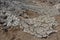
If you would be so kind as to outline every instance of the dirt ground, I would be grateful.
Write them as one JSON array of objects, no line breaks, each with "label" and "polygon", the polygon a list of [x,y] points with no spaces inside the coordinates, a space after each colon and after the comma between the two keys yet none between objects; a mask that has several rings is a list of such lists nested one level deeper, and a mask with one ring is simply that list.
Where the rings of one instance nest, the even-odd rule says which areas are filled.
[{"label": "dirt ground", "polygon": [[[15,28],[11,28],[7,31],[9,32],[4,32],[3,29],[2,31],[0,27],[0,40],[60,40],[60,25],[59,25],[55,28],[59,31],[56,33],[52,33],[54,34],[49,35],[49,37],[45,38],[38,38],[34,36],[33,36],[30,34],[23,32],[22,29],[18,28],[19,27]],[[54,17],[56,18],[56,19],[59,24],[60,24],[60,15]],[[28,14],[31,16],[35,15],[34,16],[37,14],[33,15],[35,14],[32,15]],[[40,2],[44,2],[46,1],[42,1]],[[32,14],[31,11],[30,13]]]},{"label": "dirt ground", "polygon": [[[49,36],[50,37],[44,38],[38,38],[29,34],[22,31],[22,29],[18,28],[19,27],[15,28],[11,28],[7,31],[9,32],[4,32],[4,31],[0,29],[0,40],[60,40],[60,25],[59,25],[55,28],[59,31],[56,33],[54,33]],[[55,16],[55,17],[59,24],[60,24],[60,14],[59,16]]]}]

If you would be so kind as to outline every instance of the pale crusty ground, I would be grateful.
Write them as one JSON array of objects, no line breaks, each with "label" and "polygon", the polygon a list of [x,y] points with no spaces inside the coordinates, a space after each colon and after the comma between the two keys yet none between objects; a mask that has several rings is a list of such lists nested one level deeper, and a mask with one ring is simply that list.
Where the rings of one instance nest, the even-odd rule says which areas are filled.
[{"label": "pale crusty ground", "polygon": [[[0,40],[60,40],[60,25],[55,28],[59,31],[56,33],[54,33],[49,36],[50,37],[44,38],[38,38],[27,33],[25,33],[21,30],[23,29],[17,28],[19,27],[15,28],[11,28],[7,31],[9,32],[4,32],[4,31],[0,29]],[[60,24],[60,14],[59,16],[55,16],[55,17],[59,24]]]},{"label": "pale crusty ground", "polygon": [[[16,28],[14,29],[14,28],[11,28],[8,30],[8,32],[4,32],[3,30],[0,29],[0,40],[60,40],[60,25],[55,28],[59,31],[57,33],[54,33],[52,34],[48,37],[47,38],[38,38],[27,33],[25,33],[22,31],[22,29],[19,28]],[[55,17],[57,21],[60,24],[60,15],[59,16],[55,16]],[[35,18],[36,14],[32,14],[32,12],[28,12],[31,13],[31,14],[27,14],[31,16],[33,16],[34,15]],[[32,14],[32,15],[31,14]],[[38,15],[37,15],[38,16]]]}]

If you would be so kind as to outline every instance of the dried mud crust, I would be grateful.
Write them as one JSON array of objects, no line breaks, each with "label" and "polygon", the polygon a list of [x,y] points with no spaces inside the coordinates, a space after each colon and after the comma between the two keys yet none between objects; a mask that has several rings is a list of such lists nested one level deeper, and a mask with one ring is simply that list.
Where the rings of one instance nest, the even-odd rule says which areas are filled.
[{"label": "dried mud crust", "polygon": [[[5,33],[7,31],[7,28],[13,27],[14,28],[17,27],[17,25],[20,25],[18,27],[24,29],[22,31],[30,34],[36,36],[37,37],[43,38],[43,37],[48,37],[52,33],[57,31],[53,28],[57,26],[57,22],[55,21],[55,18],[48,15],[41,15],[37,17],[31,18],[28,17],[27,19],[26,18],[23,18],[21,20],[18,19],[19,16],[17,17],[15,15],[12,14],[11,13],[10,11],[8,11],[4,13],[3,10],[2,13],[0,13],[1,14],[0,16],[1,16],[1,18],[2,19],[1,22],[3,21],[4,23],[2,24],[4,26],[2,27],[5,30]],[[4,19],[5,15],[8,17],[6,19]],[[32,17],[31,15],[32,15],[32,14],[26,14]],[[31,13],[28,11],[28,13]],[[4,20],[6,20],[5,22]],[[14,21],[14,20],[16,20]],[[34,14],[33,14],[34,15]],[[3,15],[4,15],[4,16]],[[3,20],[4,19],[4,20]],[[13,20],[13,21],[12,21]],[[5,25],[6,24],[6,25]],[[6,26],[6,27],[5,27]]]},{"label": "dried mud crust", "polygon": [[[16,9],[15,9],[15,12],[16,10],[19,10],[20,7],[20,12],[23,9],[23,10],[29,9],[33,11],[36,13],[32,15],[31,15],[34,12],[28,11],[28,12],[24,12],[24,14],[22,16],[23,18],[22,20],[18,20],[18,18],[15,17],[15,15],[14,15],[15,13],[14,12],[12,16],[10,15],[10,16],[8,16],[7,21],[8,21],[7,24],[8,25],[7,28],[9,25],[12,27],[12,26],[15,26],[16,25],[16,22],[20,22],[20,24],[19,23],[17,23],[17,25],[20,25],[21,27],[25,27],[23,28],[24,29],[23,31],[25,32],[26,31],[27,31],[26,33],[30,32],[31,30],[26,30],[24,28],[31,29],[26,27],[28,27],[31,26],[33,30],[33,28],[36,34],[33,34],[36,35],[37,37],[46,37],[46,36],[49,36],[49,31],[50,31],[50,34],[51,32],[57,32],[53,29],[53,27],[51,28],[52,25],[54,26],[55,25],[56,26],[57,24],[55,25],[55,19],[51,17],[51,16],[47,17],[49,15],[51,14],[52,16],[54,15],[57,15],[55,13],[58,13],[59,14],[58,11],[56,9],[50,6],[45,5],[45,6],[41,4],[40,6],[36,6],[36,5],[29,5],[29,4],[24,4],[24,3],[21,3],[20,5],[19,2],[14,1],[12,3],[14,5],[13,7],[15,7]],[[40,19],[42,16],[37,17],[38,15],[36,15],[37,12],[39,13],[39,15],[40,15],[41,12],[42,14],[47,15],[47,16],[44,16],[44,18],[41,19],[45,19],[46,18],[48,22],[48,20],[51,21],[50,19],[52,19],[52,23],[51,25],[48,29],[49,30],[48,32],[45,30],[45,28],[41,28],[42,32],[41,34],[39,34],[40,31],[38,30],[39,29],[39,27],[42,27],[40,25],[41,22],[40,22]],[[12,20],[17,20],[14,22],[13,23],[10,23]],[[14,37],[11,40],[14,40],[16,37]],[[34,26],[36,27],[36,30],[34,29]],[[18,39],[15,40],[22,40],[18,38]],[[48,34],[47,35],[45,35],[46,34],[46,31]],[[16,16],[20,17],[17,14]],[[10,12],[9,13],[7,13],[9,15],[10,14]],[[52,30],[49,29],[50,27]],[[11,7],[12,5],[10,5]],[[29,14],[29,12],[31,13]],[[26,20],[26,18],[28,19]],[[32,19],[30,19],[30,18],[32,18]],[[11,19],[10,21],[9,19]],[[32,22],[30,22],[31,20]],[[22,24],[22,26],[20,24]],[[10,11],[12,12],[11,10]],[[35,19],[34,19],[35,16]],[[43,27],[44,27],[44,24]],[[32,34],[32,33],[29,33]],[[22,5],[24,5],[22,6]],[[18,7],[18,9],[17,8]],[[36,11],[38,11],[36,12]],[[25,14],[25,13],[27,13]],[[45,14],[45,13],[47,13]],[[50,13],[48,14],[48,13]],[[33,16],[34,15],[34,17]],[[29,18],[29,17],[31,17]],[[15,19],[15,18],[17,18]],[[39,19],[37,20],[37,19]],[[37,21],[39,21],[37,22]],[[34,24],[34,23],[36,23]],[[10,25],[10,24],[12,24]],[[37,32],[38,31],[38,33]],[[43,35],[43,34],[45,34]],[[19,5],[18,4],[19,4]],[[16,6],[16,7],[15,6]],[[23,8],[22,7],[23,7]],[[42,9],[41,8],[42,8]],[[40,9],[41,9],[41,10]],[[51,13],[50,12],[51,12]],[[12,14],[12,13],[11,13]],[[52,14],[53,14],[53,15]],[[20,15],[21,16],[21,15]],[[28,17],[28,18],[27,17]],[[33,17],[33,18],[32,17]],[[51,18],[50,17],[51,17]],[[25,18],[25,19],[24,18]],[[50,19],[49,18],[50,18]],[[30,19],[30,20],[29,19]],[[46,20],[45,20],[46,21]],[[5,21],[6,22],[6,21]],[[21,21],[21,22],[20,22]],[[42,22],[43,23],[43,22]],[[33,23],[33,24],[32,23]],[[39,23],[39,24],[38,23]],[[6,25],[5,26],[6,26]],[[12,26],[11,26],[12,25]],[[24,31],[25,30],[25,31]],[[18,33],[17,33],[18,34]],[[20,35],[20,34],[19,34]],[[8,37],[7,37],[8,38]],[[7,39],[6,39],[7,40]],[[30,39],[29,40],[30,40]]]},{"label": "dried mud crust", "polygon": [[[45,15],[44,16],[40,16],[32,19],[24,19],[24,22],[22,22],[21,28],[23,28],[23,31],[31,34],[32,35],[36,36],[37,37],[48,37],[46,36],[50,35],[50,33],[53,33],[57,31],[53,29],[56,29],[53,27],[56,27],[58,23],[55,21],[53,20],[55,20],[54,17],[50,17]],[[24,25],[23,26],[23,24],[24,24]]]},{"label": "dried mud crust", "polygon": [[38,38],[29,34],[22,31],[22,29],[17,28],[13,29],[15,28],[11,28],[7,31],[9,32],[3,32],[3,30],[0,30],[0,40],[58,40],[59,39],[60,40],[59,37],[60,39],[59,35],[60,36],[59,32],[57,33],[55,33],[51,35],[47,38],[41,38],[43,39],[39,38]]},{"label": "dried mud crust", "polygon": [[[4,32],[3,29],[2,31],[0,27],[0,40],[60,40],[60,31],[56,32],[58,33],[51,34],[49,37],[45,38],[40,39],[42,38],[38,38],[29,34],[22,31],[23,30],[17,27],[16,28],[12,28],[8,29],[8,32]],[[56,16],[55,18],[56,18],[59,23],[60,23],[59,19],[60,21],[60,16]],[[58,27],[57,25],[57,30],[60,30],[60,26]]]},{"label": "dried mud crust", "polygon": [[[22,28],[23,30],[22,31],[27,33],[30,33],[32,35],[36,36],[36,37],[40,37],[41,39],[42,37],[48,37],[52,33],[57,31],[53,28],[56,27],[58,23],[56,22],[55,18],[48,15],[40,15],[40,16],[34,18],[30,18],[28,17],[27,19],[23,17],[22,19],[21,18],[20,19],[18,18],[20,16],[16,17],[17,16],[12,14],[12,12],[8,11],[7,12],[4,12],[2,11],[2,13],[0,13],[1,15],[0,16],[1,18],[0,19],[1,21],[0,21],[0,24],[2,24],[4,26],[2,27],[5,31],[9,31],[7,30],[8,28],[13,27],[13,28],[16,27],[17,25],[19,25],[21,29]],[[29,14],[25,12],[26,13],[26,15],[28,15],[30,16],[33,17],[31,16],[32,14]],[[6,18],[3,17],[8,16]],[[22,15],[26,17],[25,15]],[[33,14],[34,15],[34,14]],[[2,20],[1,19],[2,19]]]}]

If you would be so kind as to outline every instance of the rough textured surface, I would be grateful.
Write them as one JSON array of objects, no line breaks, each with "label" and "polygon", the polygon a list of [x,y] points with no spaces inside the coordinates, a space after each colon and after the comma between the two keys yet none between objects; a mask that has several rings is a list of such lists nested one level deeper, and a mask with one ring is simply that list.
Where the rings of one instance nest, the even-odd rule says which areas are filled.
[{"label": "rough textured surface", "polygon": [[[27,40],[27,37],[29,38],[28,40],[40,40],[40,39],[37,38],[38,36],[40,38],[43,37],[46,38],[48,36],[49,37],[49,35],[51,35],[52,33],[56,32],[55,27],[57,27],[57,23],[54,17],[55,15],[59,15],[60,13],[59,13],[59,7],[57,7],[56,3],[59,3],[58,1],[60,0],[58,0],[56,2],[54,0],[47,0],[45,4],[42,3],[40,4],[37,0],[28,0],[28,1],[27,0],[21,0],[20,1],[18,0],[18,1],[17,0],[15,1],[15,0],[0,0],[0,24],[3,24],[1,25],[2,28],[5,29],[5,32],[8,30],[7,34],[8,34],[8,36],[7,35],[5,35],[5,33],[4,33],[4,36],[3,35],[0,37],[1,40],[8,40],[8,38],[9,38],[9,40]],[[13,31],[13,30],[16,31],[17,33],[11,32],[12,33],[13,37],[11,35],[9,35],[10,32],[9,32],[9,30],[11,31]],[[55,35],[56,36],[56,39],[54,38],[54,40],[59,40],[58,37]],[[31,34],[34,35],[34,37],[36,37],[36,38],[32,38]],[[24,37],[23,36],[25,34],[25,32],[28,33],[27,35],[25,35]],[[51,5],[48,5],[46,3],[49,3],[50,2]],[[13,27],[12,29],[6,29],[11,27]],[[43,1],[44,2],[44,0],[38,0],[42,2]],[[3,31],[1,30],[1,34],[3,34]],[[23,29],[22,31],[19,30],[21,28]],[[17,36],[22,38],[21,39],[20,38],[17,38]],[[30,34],[29,36],[27,36],[28,34]],[[45,39],[41,39],[41,40],[45,40]],[[1,11],[4,10],[5,12]],[[32,15],[31,17],[30,15]],[[18,29],[16,30],[16,28]],[[14,36],[14,34],[16,35]],[[5,38],[5,36],[7,37]],[[11,36],[10,38],[9,36]],[[26,38],[25,36],[27,36]],[[24,39],[22,39],[23,37]],[[50,38],[49,40],[51,40]],[[29,11],[31,11],[29,12]],[[22,31],[24,31],[22,32]],[[23,34],[21,35],[21,34]],[[54,2],[55,2],[55,3]],[[53,5],[54,5],[54,6]],[[30,14],[29,14],[30,13]],[[33,15],[32,14],[33,14]],[[13,26],[14,26],[14,27]],[[15,30],[14,29],[15,29]],[[18,30],[18,31],[17,30]],[[21,32],[21,33],[20,33]],[[20,33],[20,34],[19,33]],[[59,34],[59,33],[58,33]],[[30,36],[31,36],[31,37]],[[53,38],[53,37],[52,37]],[[4,39],[3,38],[4,38]]]},{"label": "rough textured surface", "polygon": [[[59,13],[58,10],[55,9],[55,7],[49,6],[44,4],[39,4],[39,5],[36,5],[36,4],[26,4],[26,3],[23,3],[18,1],[12,1],[11,3],[10,1],[2,1],[1,6],[2,8],[1,9],[3,9],[3,10],[9,10],[12,11],[12,10],[15,11],[15,10],[19,10],[22,11],[22,10],[30,10],[36,12],[37,14],[39,14],[39,15],[42,14],[42,15],[45,15],[46,14],[46,15],[50,15],[50,16],[57,15],[58,14],[59,15]],[[6,3],[4,4],[4,3]],[[6,4],[6,5],[5,5]],[[51,13],[50,13],[51,12]]]},{"label": "rough textured surface", "polygon": [[0,24],[2,24],[4,29],[6,29],[10,27],[11,26],[15,26],[19,25],[19,23],[20,19],[19,19],[9,11],[4,11],[0,12]]},{"label": "rough textured surface", "polygon": [[[37,37],[46,37],[52,33],[54,32],[57,32],[56,30],[53,29],[59,24],[56,21],[55,18],[48,15],[40,15],[40,16],[31,19],[32,18],[24,19],[23,17],[22,19],[21,18],[19,19],[19,18],[18,18],[19,16],[18,17],[15,14],[13,15],[12,12],[8,11],[7,12],[3,11],[0,13],[0,19],[1,21],[0,21],[0,24],[2,24],[3,25],[3,29],[6,29],[12,26],[16,27],[15,26],[18,26],[19,24],[20,28],[22,28],[24,32],[30,33],[30,34],[37,36]],[[21,20],[20,19],[21,19]]]},{"label": "rough textured surface", "polygon": [[[22,31],[22,30],[18,28],[16,29],[13,28],[9,29],[9,31],[7,33],[0,29],[0,40],[60,40],[60,30],[60,25],[56,27],[57,30],[59,30],[57,33],[52,34],[47,38],[41,38],[43,39],[39,38],[38,38],[27,33],[23,32]],[[60,24],[60,15],[55,17],[59,23]]]},{"label": "rough textured surface", "polygon": [[45,15],[42,15],[44,16],[40,16],[32,19],[25,19],[24,22],[22,20],[22,24],[21,28],[23,28],[23,31],[29,33],[38,37],[46,37],[52,33],[54,32],[58,32],[55,30],[54,31],[55,27],[59,24],[55,21],[55,19],[56,18]]}]

